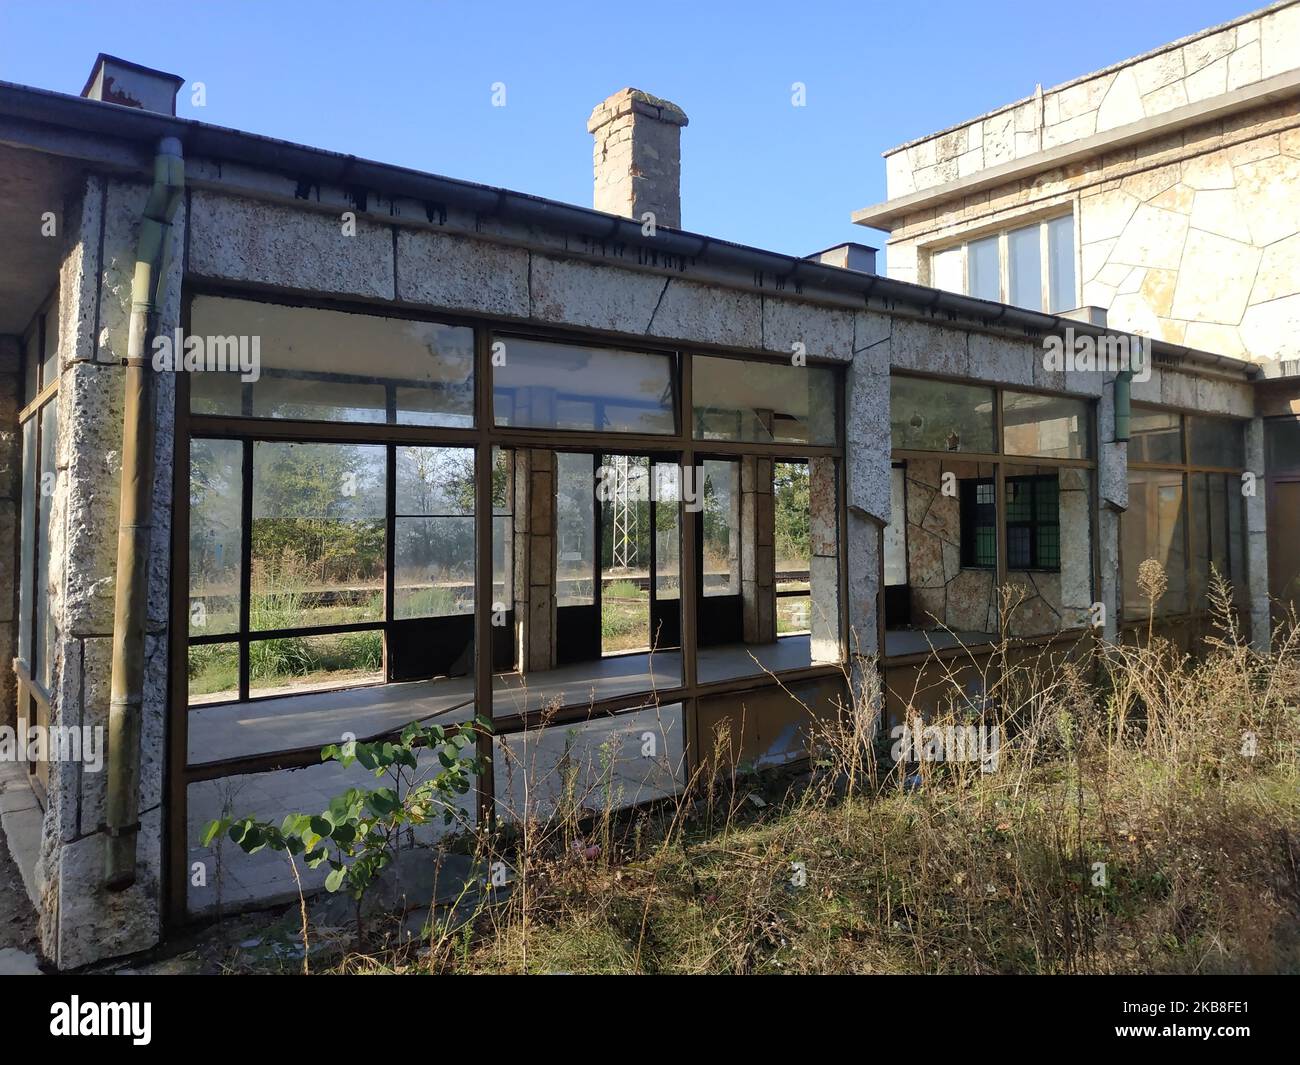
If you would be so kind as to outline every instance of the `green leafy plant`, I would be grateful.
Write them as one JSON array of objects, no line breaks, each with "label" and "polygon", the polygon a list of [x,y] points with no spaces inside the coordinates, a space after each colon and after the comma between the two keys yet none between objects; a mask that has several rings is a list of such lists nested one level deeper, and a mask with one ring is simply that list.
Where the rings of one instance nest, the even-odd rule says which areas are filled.
[{"label": "green leafy plant", "polygon": [[[479,718],[452,728],[413,722],[405,727],[396,741],[360,742],[354,740],[322,748],[321,762],[335,761],[345,768],[357,762],[384,783],[372,789],[352,787],[331,799],[326,809],[316,814],[288,813],[279,825],[253,816],[225,817],[207,824],[202,841],[205,848],[223,833],[249,855],[267,848],[287,854],[297,879],[296,857],[302,855],[308,867],[330,866],[324,885],[330,893],[346,889],[356,903],[358,937],[362,936],[361,902],[383,872],[396,858],[405,834],[420,826],[441,823],[449,826],[463,817],[455,799],[470,792],[475,776],[483,771],[483,759],[475,753],[476,728],[490,730],[490,722]],[[418,755],[421,747],[435,753],[438,765],[432,774],[421,768]]]}]

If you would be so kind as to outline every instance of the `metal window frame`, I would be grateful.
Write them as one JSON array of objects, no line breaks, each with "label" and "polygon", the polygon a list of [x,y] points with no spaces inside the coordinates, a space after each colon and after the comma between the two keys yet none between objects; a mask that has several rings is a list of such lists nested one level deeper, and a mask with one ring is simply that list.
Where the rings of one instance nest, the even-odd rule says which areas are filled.
[{"label": "metal window frame", "polygon": [[[828,366],[834,371],[835,443],[830,445],[703,440],[693,436],[692,354],[789,366],[788,356],[706,343],[685,345],[625,339],[609,332],[521,327],[493,317],[446,314],[371,303],[263,292],[243,285],[185,281],[180,320],[188,332],[192,300],[199,295],[215,295],[307,309],[321,309],[468,326],[474,329],[474,426],[446,427],[253,418],[246,407],[240,416],[190,414],[188,375],[177,374],[173,476],[173,500],[167,753],[168,823],[164,853],[166,922],[173,927],[190,921],[187,898],[187,791],[189,784],[229,776],[319,765],[319,744],[195,765],[188,764],[188,511],[189,441],[193,437],[246,439],[245,505],[240,525],[247,539],[251,522],[252,440],[438,445],[475,448],[475,690],[479,705],[488,706],[492,689],[491,610],[480,608],[492,601],[492,477],[494,448],[541,447],[553,451],[647,454],[653,460],[675,454],[681,470],[697,466],[697,454],[734,459],[749,455],[784,459],[835,458],[839,566],[840,662],[700,684],[698,674],[697,597],[685,592],[696,584],[696,522],[680,521],[681,685],[565,707],[545,714],[545,725],[559,726],[636,709],[647,700],[682,705],[684,767],[688,779],[700,757],[697,704],[701,697],[780,687],[806,680],[843,676],[848,664],[844,426],[846,376],[841,361],[809,356],[808,366]],[[676,430],[672,435],[537,429],[495,425],[491,339],[496,333],[585,346],[608,346],[671,356]],[[490,756],[493,737],[543,727],[542,712],[492,717],[493,731],[479,730],[478,753]],[[493,768],[489,760],[478,780],[478,817],[490,820],[495,803]],[[241,588],[241,611],[247,611],[248,588]],[[251,579],[246,567],[240,581]]]}]

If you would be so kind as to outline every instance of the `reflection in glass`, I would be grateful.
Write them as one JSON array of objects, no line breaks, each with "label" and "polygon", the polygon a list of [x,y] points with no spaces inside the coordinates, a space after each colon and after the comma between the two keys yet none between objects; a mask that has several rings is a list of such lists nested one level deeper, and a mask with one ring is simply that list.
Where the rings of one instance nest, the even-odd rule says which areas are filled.
[{"label": "reflection in glass", "polygon": [[699,439],[832,445],[836,442],[836,379],[832,368],[695,356],[692,360],[692,378],[695,436]]},{"label": "reflection in glass", "polygon": [[191,305],[190,336],[234,341],[235,348],[209,344],[212,355],[241,351],[246,362],[255,349],[259,357],[255,374],[215,370],[190,374],[191,410],[202,414],[241,415],[247,410],[258,417],[464,427],[473,426],[473,330],[468,327],[211,296],[196,296]]},{"label": "reflection in glass", "polygon": [[1047,223],[1050,284],[1050,312],[1057,313],[1073,309],[1078,305],[1076,290],[1074,245],[1074,220],[1072,214],[1053,219]]},{"label": "reflection in glass", "polygon": [[1090,405],[1084,400],[1065,397],[1013,392],[1003,393],[1004,451],[1011,455],[1063,458],[1089,458],[1089,425]]},{"label": "reflection in glass", "polygon": [[994,236],[972,242],[967,245],[967,291],[970,296],[1000,302],[1001,296],[999,254],[999,237]]},{"label": "reflection in glass", "polygon": [[1008,240],[1010,304],[1034,310],[1042,310],[1042,269],[1039,225],[1034,225],[1010,231],[1007,235]]},{"label": "reflection in glass", "polygon": [[191,635],[223,634],[237,631],[239,624],[242,538],[241,534],[242,514],[244,445],[241,441],[194,438],[190,444],[189,531],[189,631]]},{"label": "reflection in glass", "polygon": [[594,604],[595,540],[595,460],[593,455],[561,452],[556,454],[556,602],[559,607]]},{"label": "reflection in glass", "polygon": [[975,452],[990,453],[994,451],[994,392],[992,388],[896,375],[891,375],[891,424],[892,446],[897,449],[951,452]]},{"label": "reflection in glass", "polygon": [[702,462],[703,474],[702,504],[703,508],[703,595],[708,596],[727,596],[740,594],[740,462],[708,459]]},{"label": "reflection in glass", "polygon": [[496,425],[565,430],[593,430],[670,435],[675,429],[672,371],[674,361],[667,355],[503,337],[498,337],[492,342],[502,361],[494,364],[493,388]]},{"label": "reflection in glass", "polygon": [[1156,616],[1183,613],[1187,608],[1186,557],[1184,544],[1186,512],[1183,489],[1183,475],[1177,471],[1130,470],[1128,475],[1129,507],[1121,517],[1124,599],[1124,612],[1126,618],[1145,618],[1151,604],[1138,582],[1139,567],[1145,560],[1154,559],[1160,564],[1168,582],[1167,591],[1153,604]]},{"label": "reflection in glass", "polygon": [[1131,410],[1128,462],[1159,463],[1182,463],[1182,418],[1176,413],[1135,406]]},{"label": "reflection in glass", "polygon": [[1189,464],[1240,469],[1245,466],[1245,422],[1232,419],[1187,414],[1185,421]]}]

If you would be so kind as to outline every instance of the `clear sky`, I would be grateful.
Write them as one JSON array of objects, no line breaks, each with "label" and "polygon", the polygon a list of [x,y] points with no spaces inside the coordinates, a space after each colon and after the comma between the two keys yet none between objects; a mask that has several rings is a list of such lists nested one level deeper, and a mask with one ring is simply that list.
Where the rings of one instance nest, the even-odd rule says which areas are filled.
[{"label": "clear sky", "polygon": [[[0,0],[0,79],[71,93],[81,91],[96,53],[103,51],[206,83],[206,107],[193,107],[187,89],[177,104],[181,116],[584,205],[591,204],[591,139],[584,126],[594,104],[629,84],[678,103],[691,119],[683,134],[683,227],[799,256],[850,239],[881,246],[883,235],[850,224],[850,211],[884,199],[883,150],[1061,82],[1263,6],[1262,0],[902,0],[886,4],[871,0],[642,0],[407,0],[403,2],[245,2]],[[806,107],[791,106],[792,84],[806,85]],[[504,83],[506,106],[492,107],[492,85]]]}]

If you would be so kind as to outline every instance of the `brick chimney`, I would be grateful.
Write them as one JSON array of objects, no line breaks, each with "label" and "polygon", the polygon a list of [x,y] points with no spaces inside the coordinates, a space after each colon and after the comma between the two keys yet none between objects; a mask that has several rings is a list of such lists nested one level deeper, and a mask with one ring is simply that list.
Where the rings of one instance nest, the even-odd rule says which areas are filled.
[{"label": "brick chimney", "polygon": [[597,106],[588,121],[587,130],[594,135],[594,186],[593,205],[596,209],[642,221],[645,213],[653,214],[656,227],[681,228],[680,183],[680,129],[689,122],[683,111],[673,103],[652,96],[638,89],[624,88]]}]

